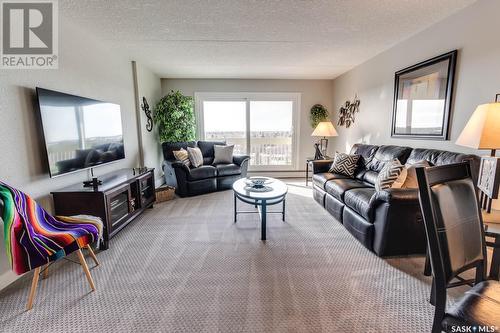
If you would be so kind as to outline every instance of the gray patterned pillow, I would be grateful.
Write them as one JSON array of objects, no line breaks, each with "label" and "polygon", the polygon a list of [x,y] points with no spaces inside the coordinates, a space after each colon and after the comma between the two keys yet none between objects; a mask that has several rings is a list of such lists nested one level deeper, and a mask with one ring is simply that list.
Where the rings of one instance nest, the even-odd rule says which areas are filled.
[{"label": "gray patterned pillow", "polygon": [[191,165],[195,168],[199,167],[199,166],[203,165],[203,156],[200,149],[196,147],[196,148],[187,147],[188,154]]},{"label": "gray patterned pillow", "polygon": [[334,158],[334,160],[329,172],[341,174],[351,177],[353,177],[355,172],[360,155],[351,155],[343,153],[339,153],[337,152]]},{"label": "gray patterned pillow", "polygon": [[213,164],[229,164],[233,163],[233,155],[234,145],[214,145],[214,159]]},{"label": "gray patterned pillow", "polygon": [[[375,183],[375,190],[379,191],[393,187],[393,185],[398,179],[402,173],[404,167],[397,158],[393,160],[386,163],[380,172]],[[401,185],[403,183],[400,181]]]}]

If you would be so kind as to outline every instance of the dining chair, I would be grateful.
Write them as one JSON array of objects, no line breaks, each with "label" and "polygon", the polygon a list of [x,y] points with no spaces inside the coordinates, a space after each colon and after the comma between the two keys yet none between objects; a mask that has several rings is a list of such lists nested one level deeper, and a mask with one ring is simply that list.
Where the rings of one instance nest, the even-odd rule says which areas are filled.
[{"label": "dining chair", "polygon": [[[419,195],[427,238],[433,277],[433,293],[435,309],[432,332],[462,332],[464,328],[476,332],[491,330],[492,326],[500,328],[500,282],[491,280],[485,280],[487,263],[484,230],[475,187],[471,174],[469,162],[441,166],[416,169],[419,188]],[[453,282],[460,274],[475,268],[475,277],[472,288],[449,309],[446,309],[447,297],[447,289],[463,281]]]}]

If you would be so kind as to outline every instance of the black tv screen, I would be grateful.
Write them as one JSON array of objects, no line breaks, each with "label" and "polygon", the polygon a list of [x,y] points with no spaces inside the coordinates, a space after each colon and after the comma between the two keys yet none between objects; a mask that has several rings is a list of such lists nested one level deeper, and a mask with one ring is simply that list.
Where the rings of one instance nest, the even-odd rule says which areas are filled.
[{"label": "black tv screen", "polygon": [[40,88],[36,88],[45,144],[48,158],[50,176],[54,177],[84,169],[116,161],[125,158],[123,136],[121,113],[119,105]]}]

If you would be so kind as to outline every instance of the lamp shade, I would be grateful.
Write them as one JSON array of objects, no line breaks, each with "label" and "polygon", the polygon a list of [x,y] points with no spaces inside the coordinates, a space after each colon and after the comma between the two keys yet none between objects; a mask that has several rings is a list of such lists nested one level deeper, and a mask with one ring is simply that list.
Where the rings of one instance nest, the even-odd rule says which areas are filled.
[{"label": "lamp shade", "polygon": [[472,115],[456,142],[459,145],[477,149],[495,149],[500,148],[500,103],[491,103],[487,104],[483,104],[478,106]]},{"label": "lamp shade", "polygon": [[338,136],[338,134],[333,125],[331,121],[326,121],[324,122],[320,122],[315,129],[311,135],[311,136],[320,137],[331,137]]}]

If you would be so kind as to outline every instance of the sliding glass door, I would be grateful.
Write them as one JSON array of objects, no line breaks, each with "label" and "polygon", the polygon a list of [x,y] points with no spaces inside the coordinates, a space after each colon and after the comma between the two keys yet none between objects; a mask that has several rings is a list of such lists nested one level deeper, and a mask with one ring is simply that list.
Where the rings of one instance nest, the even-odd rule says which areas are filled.
[{"label": "sliding glass door", "polygon": [[268,93],[195,93],[198,122],[199,137],[205,140],[222,140],[235,145],[235,153],[251,155],[250,170],[294,170],[297,165],[297,122],[300,99],[300,94]]},{"label": "sliding glass door", "polygon": [[247,138],[246,101],[229,101],[203,101],[203,117],[204,131],[203,136],[204,140],[213,141],[225,141],[229,144],[235,144],[234,154],[247,154]]}]

